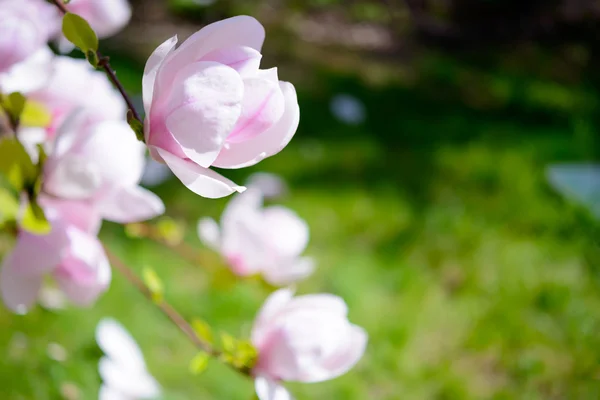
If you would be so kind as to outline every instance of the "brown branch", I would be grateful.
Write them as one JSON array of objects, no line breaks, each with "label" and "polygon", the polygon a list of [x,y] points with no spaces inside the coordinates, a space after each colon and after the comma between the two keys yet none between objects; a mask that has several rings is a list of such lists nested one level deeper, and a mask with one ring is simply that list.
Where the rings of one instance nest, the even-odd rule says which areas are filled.
[{"label": "brown branch", "polygon": [[[109,58],[104,56],[98,51],[96,51],[96,55],[98,60],[98,66],[102,67],[109,79],[118,90],[125,101],[133,117],[141,123],[144,124],[134,105],[132,100],[125,90],[123,86],[117,77],[109,62]],[[58,7],[63,14],[65,14],[69,12],[66,6],[62,0],[53,0],[54,4]]]}]

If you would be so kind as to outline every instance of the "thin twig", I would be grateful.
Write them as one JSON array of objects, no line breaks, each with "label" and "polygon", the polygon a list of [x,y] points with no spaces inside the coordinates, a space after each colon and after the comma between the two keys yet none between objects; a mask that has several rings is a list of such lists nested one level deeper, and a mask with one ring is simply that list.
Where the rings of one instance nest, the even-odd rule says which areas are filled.
[{"label": "thin twig", "polygon": [[[133,117],[141,123],[143,122],[134,105],[133,102],[125,90],[123,86],[117,77],[109,62],[109,58],[104,56],[98,51],[96,51],[98,62],[98,66],[102,67],[105,72],[110,80],[118,90],[125,101]],[[65,4],[60,0],[53,0],[54,4],[58,7],[63,14],[65,14],[69,12]]]},{"label": "thin twig", "polygon": [[198,336],[188,322],[169,304],[165,300],[155,301],[153,294],[143,281],[122,261],[104,245],[104,248],[112,266],[116,269],[137,289],[146,297],[154,302],[161,311],[190,339],[195,346],[214,357],[218,357],[222,354],[207,342]]}]

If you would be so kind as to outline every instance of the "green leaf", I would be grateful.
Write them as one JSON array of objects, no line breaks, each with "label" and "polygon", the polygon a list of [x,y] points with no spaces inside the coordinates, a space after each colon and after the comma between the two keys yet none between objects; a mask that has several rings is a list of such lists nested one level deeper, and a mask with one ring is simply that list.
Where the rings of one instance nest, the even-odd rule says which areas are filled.
[{"label": "green leaf", "polygon": [[86,58],[91,65],[95,68],[97,68],[99,64],[99,61],[97,52],[93,50],[88,50],[85,54]]},{"label": "green leaf", "polygon": [[211,327],[205,321],[198,319],[194,319],[192,322],[192,326],[196,334],[201,338],[208,343],[213,344],[214,340],[213,333]]},{"label": "green leaf", "polygon": [[37,170],[30,157],[20,142],[14,138],[6,138],[0,141],[0,172],[6,179],[15,191],[19,192],[28,187],[33,185],[37,177]]},{"label": "green leaf", "polygon": [[158,303],[162,302],[164,295],[164,286],[160,278],[154,270],[146,266],[143,271],[143,279],[146,285],[150,291],[152,295],[154,301]]},{"label": "green leaf", "polygon": [[205,352],[199,352],[191,361],[189,367],[191,374],[198,375],[205,371],[208,366],[208,363],[211,357]]},{"label": "green leaf", "polygon": [[134,132],[136,136],[139,141],[145,142],[144,128],[142,122],[135,118],[132,111],[128,109],[127,117],[127,121],[129,125]]},{"label": "green leaf", "polygon": [[87,55],[88,51],[96,52],[98,49],[98,39],[96,34],[87,21],[78,15],[71,13],[67,13],[63,18],[62,31],[65,37],[72,43],[80,49]]},{"label": "green leaf", "polygon": [[0,227],[10,221],[16,221],[19,209],[19,202],[18,197],[7,188],[0,187]]},{"label": "green leaf", "polygon": [[231,335],[225,332],[221,332],[221,341],[224,352],[228,353],[229,354],[233,354],[236,348],[236,338]]},{"label": "green leaf", "polygon": [[24,108],[20,117],[20,123],[25,126],[30,127],[45,127],[49,126],[52,120],[52,116],[49,110],[41,103],[29,100],[25,104]]},{"label": "green leaf", "polygon": [[21,218],[20,224],[22,228],[32,233],[41,235],[49,233],[51,229],[51,225],[46,218],[44,212],[38,204],[31,201],[27,203]]},{"label": "green leaf", "polygon": [[26,98],[22,94],[18,92],[14,92],[0,97],[0,103],[2,107],[8,115],[13,126],[17,126],[20,119],[26,104]]}]

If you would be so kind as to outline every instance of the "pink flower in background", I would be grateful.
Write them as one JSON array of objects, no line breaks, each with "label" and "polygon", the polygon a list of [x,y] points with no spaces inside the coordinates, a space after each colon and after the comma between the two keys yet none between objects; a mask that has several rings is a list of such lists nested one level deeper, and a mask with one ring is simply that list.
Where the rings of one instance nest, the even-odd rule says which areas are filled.
[{"label": "pink flower in background", "polygon": [[92,304],[100,294],[108,288],[111,278],[111,270],[102,246],[96,237],[101,221],[90,205],[72,202],[66,203],[54,200],[41,198],[41,202],[52,227],[51,232],[45,235],[37,235],[22,231],[18,235],[15,248],[4,257],[0,273],[0,291],[5,305],[14,312],[25,313],[36,301],[46,275],[52,276],[59,287],[72,302],[80,306],[87,306]]},{"label": "pink flower in background", "polygon": [[219,198],[244,189],[213,171],[208,167],[237,168],[253,165],[283,149],[295,133],[299,120],[299,109],[293,84],[279,81],[276,69],[260,70],[261,51],[265,35],[264,29],[258,21],[248,16],[238,16],[209,25],[193,35],[175,50],[177,38],[173,37],[158,47],[147,62],[143,80],[143,95],[146,114],[145,129],[146,141],[154,158],[167,164],[173,172],[190,190],[204,197]]},{"label": "pink flower in background", "polygon": [[138,185],[142,175],[145,161],[145,147],[141,142],[137,141],[126,121],[105,121],[89,125],[87,116],[83,114],[73,116],[63,124],[45,164],[43,192],[62,199],[83,200],[90,203],[102,218],[119,223],[137,222],[155,217],[164,212],[164,205],[156,195]]},{"label": "pink flower in background", "polygon": [[8,72],[16,64],[24,60],[46,45],[51,36],[55,34],[59,26],[58,13],[52,5],[40,0],[0,0],[0,73]]},{"label": "pink flower in background", "polygon": [[[128,23],[131,18],[132,12],[131,6],[127,0],[71,0],[67,6],[69,11],[82,17],[87,21],[94,30],[100,39],[106,38],[114,35],[124,28]],[[59,48],[63,53],[71,51],[74,47],[67,39],[60,35],[59,42]]]},{"label": "pink flower in background", "polygon": [[266,281],[274,285],[286,285],[304,279],[314,271],[314,263],[311,257],[300,257],[308,244],[309,232],[307,224],[291,210],[281,206],[262,207],[262,194],[253,188],[233,198],[229,203],[223,213],[220,227],[210,218],[200,219],[198,226],[198,233],[201,240],[207,245],[220,252],[229,264],[233,272],[241,276],[262,274]]},{"label": "pink flower in background", "polygon": [[156,399],[160,394],[161,390],[157,381],[147,370],[143,355],[139,347],[131,336],[117,321],[110,319],[102,319],[96,329],[96,341],[105,354],[99,364],[99,372],[103,382],[99,395],[99,400],[123,400]]},{"label": "pink flower in background", "polygon": [[[51,124],[41,131],[39,135],[46,136],[46,139],[53,139],[58,128],[73,111],[78,110],[84,112],[89,123],[107,120],[124,120],[126,115],[126,105],[118,92],[112,86],[103,73],[95,70],[84,60],[73,59],[69,57],[58,56],[53,59],[51,69],[53,73],[45,86],[27,95],[28,99],[40,103],[47,108],[52,117]],[[36,128],[26,128],[22,129],[25,136],[35,134]]]},{"label": "pink flower in background", "polygon": [[16,64],[6,72],[0,74],[0,92],[5,93],[19,92],[26,94],[39,90],[45,86],[51,78],[53,69],[52,64],[54,54],[48,46],[44,46],[22,61]]},{"label": "pink flower in background", "polygon": [[275,397],[261,397],[261,399],[285,399],[284,392],[276,382],[281,381],[319,382],[335,378],[345,373],[359,361],[365,350],[367,342],[367,334],[362,328],[350,323],[347,318],[347,306],[341,298],[327,294],[303,295],[294,298],[292,290],[280,289],[272,294],[266,301],[258,315],[252,330],[252,342],[258,351],[259,357],[258,362],[253,372],[261,381],[257,381],[257,389],[261,386],[263,393],[272,393]]}]

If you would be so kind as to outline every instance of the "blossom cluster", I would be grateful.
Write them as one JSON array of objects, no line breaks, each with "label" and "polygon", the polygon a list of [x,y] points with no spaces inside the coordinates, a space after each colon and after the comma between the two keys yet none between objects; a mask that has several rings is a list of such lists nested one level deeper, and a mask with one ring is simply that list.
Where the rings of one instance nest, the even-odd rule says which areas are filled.
[{"label": "blossom cluster", "polygon": [[[260,69],[265,30],[256,19],[246,16],[233,17],[204,27],[177,47],[177,37],[169,38],[151,54],[146,64],[142,84],[145,115],[142,142],[133,133],[127,119],[127,104],[121,93],[88,62],[55,53],[51,48],[64,53],[74,48],[61,32],[61,9],[43,0],[0,0],[0,95],[19,93],[26,97],[26,104],[45,116],[34,124],[24,118],[5,135],[14,137],[41,171],[35,198],[23,191],[19,207],[25,209],[32,201],[41,208],[50,226],[47,232],[32,232],[17,224],[16,245],[3,259],[0,274],[0,294],[7,308],[23,314],[35,304],[49,276],[74,305],[89,306],[108,289],[111,279],[111,266],[98,234],[103,220],[124,224],[149,220],[166,212],[161,198],[139,185],[148,151],[153,160],[166,165],[181,182],[194,193],[207,198],[220,198],[238,192],[223,213],[220,224],[206,217],[198,222],[198,236],[207,246],[220,253],[233,272],[239,276],[260,275],[271,285],[285,287],[271,294],[256,317],[250,340],[258,355],[251,371],[260,400],[280,400],[292,398],[280,381],[317,382],[338,377],[357,363],[366,348],[367,336],[363,329],[348,322],[346,304],[337,296],[327,294],[297,295],[288,286],[308,277],[315,269],[314,259],[302,255],[309,241],[309,226],[293,211],[279,205],[262,205],[269,192],[259,185],[239,186],[210,168],[236,169],[254,165],[284,149],[298,128],[300,113],[294,85],[279,80],[277,68]],[[160,387],[147,371],[140,349],[117,322],[105,320],[98,326],[98,343],[107,355],[100,364],[100,373],[105,383],[99,396],[103,399],[155,397]],[[124,27],[132,14],[127,0],[71,0],[66,7],[86,20],[100,38],[109,37]]]}]

